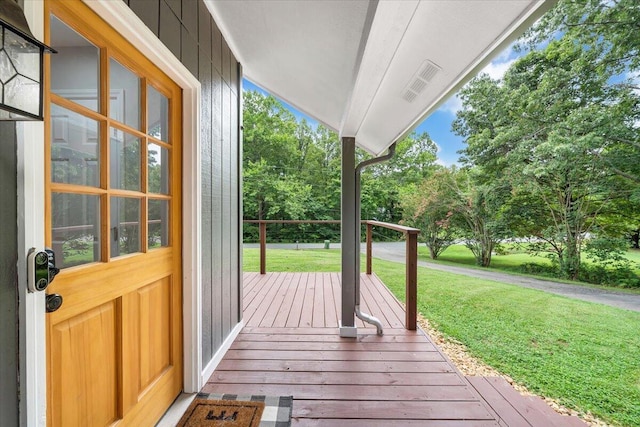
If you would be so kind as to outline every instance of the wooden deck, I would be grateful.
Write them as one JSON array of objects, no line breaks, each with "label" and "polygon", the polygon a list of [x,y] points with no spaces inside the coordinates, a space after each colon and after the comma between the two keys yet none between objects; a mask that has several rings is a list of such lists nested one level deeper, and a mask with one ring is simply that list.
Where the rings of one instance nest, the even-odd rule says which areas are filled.
[{"label": "wooden deck", "polygon": [[375,275],[362,275],[362,310],[382,320],[385,329],[383,337],[375,335],[375,328],[358,321],[358,339],[339,338],[338,331],[340,292],[340,277],[338,273],[244,273],[244,315],[245,327],[203,389],[207,393],[290,395],[294,397],[293,426],[501,426],[516,425],[533,426],[565,425],[561,416],[550,424],[548,415],[540,419],[533,411],[521,411],[525,415],[518,418],[510,412],[504,418],[499,409],[510,405],[489,396],[493,406],[482,397],[482,387],[472,385],[450,362],[422,331],[404,330],[404,308]]}]

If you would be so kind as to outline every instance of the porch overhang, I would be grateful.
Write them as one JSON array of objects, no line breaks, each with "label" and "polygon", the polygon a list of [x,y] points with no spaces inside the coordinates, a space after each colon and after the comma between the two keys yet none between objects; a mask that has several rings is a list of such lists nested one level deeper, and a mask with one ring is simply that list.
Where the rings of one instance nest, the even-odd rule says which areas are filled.
[{"label": "porch overhang", "polygon": [[256,84],[346,137],[355,137],[357,145],[375,155],[381,154],[394,142],[405,136],[503,49],[536,21],[557,0],[468,0],[464,1],[416,0],[393,1],[363,0],[338,1],[244,0],[227,1],[205,0],[229,45],[242,64],[245,77]]}]

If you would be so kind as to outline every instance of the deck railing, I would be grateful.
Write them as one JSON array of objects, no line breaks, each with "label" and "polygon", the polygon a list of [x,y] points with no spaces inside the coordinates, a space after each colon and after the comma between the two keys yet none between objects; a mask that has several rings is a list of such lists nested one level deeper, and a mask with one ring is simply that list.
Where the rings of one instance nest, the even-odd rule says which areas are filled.
[{"label": "deck railing", "polygon": [[417,256],[418,258],[417,238],[420,230],[395,224],[375,221],[364,221],[367,227],[366,234],[366,274],[372,274],[372,231],[374,226],[381,227],[397,231],[403,233],[406,242],[405,257],[406,270],[405,277],[405,298],[406,302],[405,313],[405,328],[409,330],[417,330]]},{"label": "deck railing", "polygon": [[[362,222],[366,227],[366,274],[372,274],[372,245],[373,227],[381,227],[397,231],[403,233],[406,243],[405,259],[406,267],[405,279],[406,309],[405,328],[409,330],[416,330],[417,326],[417,236],[421,230],[396,224],[368,220]],[[245,223],[258,224],[259,228],[260,256],[260,274],[266,274],[266,248],[267,224],[339,224],[340,220],[244,220]]]}]

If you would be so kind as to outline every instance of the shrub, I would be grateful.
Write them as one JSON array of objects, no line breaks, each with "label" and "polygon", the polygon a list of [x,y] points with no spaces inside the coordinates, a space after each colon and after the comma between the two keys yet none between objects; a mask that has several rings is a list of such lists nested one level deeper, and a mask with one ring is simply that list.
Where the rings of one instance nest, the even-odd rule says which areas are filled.
[{"label": "shrub", "polygon": [[583,264],[580,272],[579,279],[582,281],[594,284],[607,285],[612,286],[629,288],[632,287],[636,288],[640,287],[640,277],[628,266],[619,266],[615,269],[596,264],[592,265]]},{"label": "shrub", "polygon": [[519,271],[525,274],[536,275],[547,277],[558,277],[558,272],[557,265],[546,265],[535,263],[525,263],[519,266]]}]

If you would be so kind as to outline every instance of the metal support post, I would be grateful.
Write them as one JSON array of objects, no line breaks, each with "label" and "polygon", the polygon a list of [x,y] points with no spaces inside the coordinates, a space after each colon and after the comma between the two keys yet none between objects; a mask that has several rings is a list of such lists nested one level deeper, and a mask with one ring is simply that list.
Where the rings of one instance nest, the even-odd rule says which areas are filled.
[{"label": "metal support post", "polygon": [[359,249],[355,237],[355,230],[359,228],[359,219],[356,212],[355,159],[355,138],[345,137],[342,140],[342,180],[341,203],[341,246],[342,250],[341,289],[342,302],[340,332],[340,337],[357,337],[357,329],[355,325],[356,283],[357,270],[354,261],[355,256],[359,255]]}]

